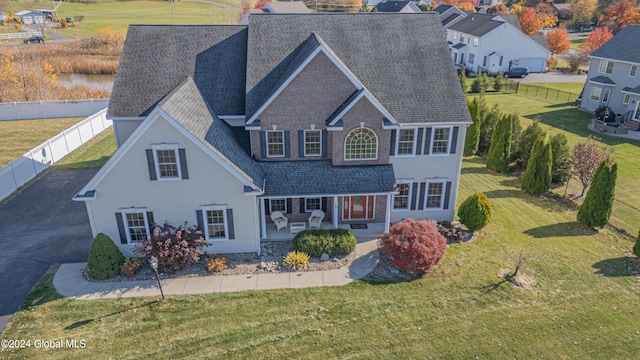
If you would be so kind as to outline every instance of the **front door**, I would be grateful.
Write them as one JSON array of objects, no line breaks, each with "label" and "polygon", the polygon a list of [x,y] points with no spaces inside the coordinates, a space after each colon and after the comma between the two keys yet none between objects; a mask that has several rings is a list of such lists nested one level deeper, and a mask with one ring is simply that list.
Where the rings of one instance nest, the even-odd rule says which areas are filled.
[{"label": "front door", "polygon": [[370,219],[374,219],[374,213],[375,203],[374,196],[352,196],[348,197],[345,197],[343,213],[344,220]]}]

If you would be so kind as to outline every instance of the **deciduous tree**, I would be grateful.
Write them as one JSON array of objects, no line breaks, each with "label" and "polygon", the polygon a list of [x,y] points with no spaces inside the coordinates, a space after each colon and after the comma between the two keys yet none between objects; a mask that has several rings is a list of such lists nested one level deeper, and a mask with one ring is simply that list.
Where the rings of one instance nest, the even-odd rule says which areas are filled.
[{"label": "deciduous tree", "polygon": [[582,190],[580,197],[584,196],[586,190],[593,180],[596,171],[599,164],[611,154],[612,150],[604,145],[599,143],[590,135],[585,142],[578,143],[573,147],[571,155],[571,177],[581,182],[582,186]]},{"label": "deciduous tree", "polygon": [[585,23],[591,22],[594,18],[597,8],[598,4],[598,0],[569,0],[568,2],[570,3],[574,21]]},{"label": "deciduous tree", "polygon": [[545,2],[541,2],[536,5],[534,9],[538,17],[540,17],[542,24],[542,28],[546,27],[548,28],[555,27],[558,22],[558,18],[556,12],[552,6]]},{"label": "deciduous tree", "polygon": [[568,38],[568,34],[567,30],[563,29],[557,29],[552,31],[545,34],[545,36],[549,49],[553,56],[559,54],[564,54],[569,52],[570,44]]},{"label": "deciduous tree", "polygon": [[584,42],[580,45],[580,49],[587,54],[591,54],[614,36],[612,31],[607,27],[599,27],[594,30],[585,38]]},{"label": "deciduous tree", "polygon": [[617,163],[608,158],[600,163],[596,172],[591,186],[588,191],[585,199],[577,214],[577,221],[590,227],[603,227],[608,223],[612,210],[615,192],[615,187],[617,176]]},{"label": "deciduous tree", "polygon": [[499,4],[493,5],[488,8],[487,10],[487,14],[507,14],[510,12],[509,11],[505,5],[501,3]]},{"label": "deciduous tree", "polygon": [[637,0],[618,0],[605,9],[601,22],[607,25],[615,33],[621,30],[629,24],[640,24],[640,7]]},{"label": "deciduous tree", "polygon": [[521,26],[522,30],[525,34],[535,34],[539,32],[542,28],[542,22],[540,18],[536,16],[535,10],[530,7],[518,5],[514,5],[512,8],[511,13],[517,15],[517,17]]},{"label": "deciduous tree", "polygon": [[462,10],[466,10],[475,12],[475,8],[478,4],[478,0],[443,0],[439,3],[442,4],[446,4],[455,6],[460,9]]}]

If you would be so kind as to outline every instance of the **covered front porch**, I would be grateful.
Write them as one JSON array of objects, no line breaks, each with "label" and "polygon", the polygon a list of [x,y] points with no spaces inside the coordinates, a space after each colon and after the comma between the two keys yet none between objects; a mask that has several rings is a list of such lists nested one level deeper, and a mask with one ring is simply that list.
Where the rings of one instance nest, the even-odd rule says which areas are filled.
[{"label": "covered front porch", "polygon": [[[358,239],[375,239],[381,237],[385,232],[385,223],[368,223],[365,228],[358,226],[352,229],[351,224],[338,224],[337,228],[346,229],[352,231]],[[297,232],[293,233],[290,232],[288,227],[286,232],[284,228],[278,232],[274,226],[268,226],[266,230],[266,238],[263,237],[263,240],[276,241],[291,241]],[[334,229],[332,222],[328,221],[322,223],[322,229]],[[306,230],[310,230],[307,222],[306,226]]]}]

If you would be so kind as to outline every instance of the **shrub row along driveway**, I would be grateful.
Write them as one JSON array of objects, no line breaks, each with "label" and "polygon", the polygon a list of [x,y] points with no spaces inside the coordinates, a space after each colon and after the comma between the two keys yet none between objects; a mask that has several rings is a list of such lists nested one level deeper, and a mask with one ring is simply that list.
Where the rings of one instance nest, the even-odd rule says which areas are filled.
[{"label": "shrub row along driveway", "polygon": [[[26,295],[49,267],[55,263],[86,262],[92,236],[84,203],[71,201],[72,196],[88,182],[99,169],[84,169],[80,170],[55,170],[51,171],[0,208],[0,290],[0,318],[5,318],[15,312]],[[0,320],[0,332],[7,323]]]}]

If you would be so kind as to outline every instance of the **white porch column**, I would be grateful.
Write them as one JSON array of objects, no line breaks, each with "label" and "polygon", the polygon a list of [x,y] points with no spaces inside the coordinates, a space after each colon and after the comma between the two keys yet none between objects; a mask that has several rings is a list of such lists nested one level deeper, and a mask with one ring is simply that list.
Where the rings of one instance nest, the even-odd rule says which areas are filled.
[{"label": "white porch column", "polygon": [[267,237],[266,222],[266,218],[264,198],[260,198],[259,204],[260,210],[261,220],[260,218],[261,228],[261,239],[266,239]]},{"label": "white porch column", "polygon": [[333,214],[332,218],[333,224],[333,228],[336,229],[338,228],[338,215],[339,217],[338,210],[338,196],[334,196],[333,199]]},{"label": "white porch column", "polygon": [[384,232],[389,234],[390,223],[390,219],[392,203],[392,196],[389,194],[387,194],[386,208],[385,213],[385,228]]}]

